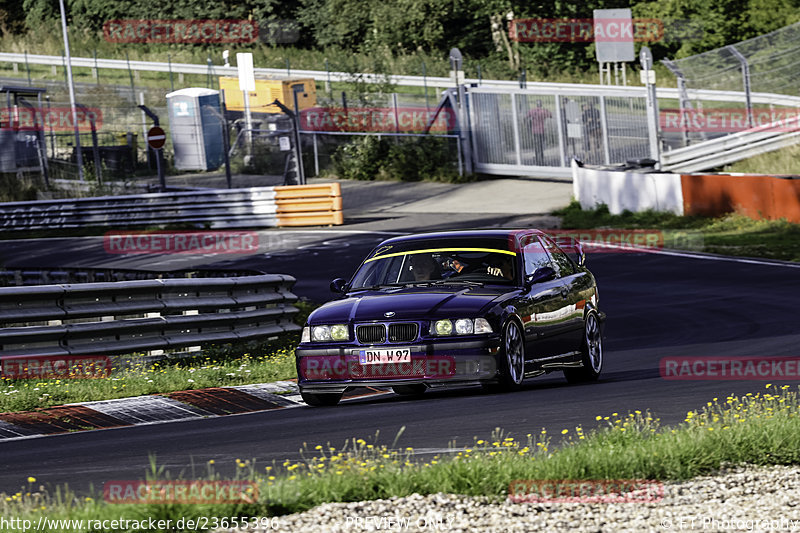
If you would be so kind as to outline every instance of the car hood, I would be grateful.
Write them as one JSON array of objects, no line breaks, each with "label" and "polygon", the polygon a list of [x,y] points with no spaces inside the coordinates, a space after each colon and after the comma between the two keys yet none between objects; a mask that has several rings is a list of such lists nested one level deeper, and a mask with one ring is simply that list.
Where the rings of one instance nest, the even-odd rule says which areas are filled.
[{"label": "car hood", "polygon": [[[358,292],[342,299],[327,303],[312,313],[309,318],[310,324],[355,322],[390,319],[395,320],[428,319],[467,316],[480,316],[495,302],[504,300],[507,296],[518,291],[510,287],[436,287],[414,288],[410,287]],[[395,314],[390,317],[385,316],[390,312]]]}]

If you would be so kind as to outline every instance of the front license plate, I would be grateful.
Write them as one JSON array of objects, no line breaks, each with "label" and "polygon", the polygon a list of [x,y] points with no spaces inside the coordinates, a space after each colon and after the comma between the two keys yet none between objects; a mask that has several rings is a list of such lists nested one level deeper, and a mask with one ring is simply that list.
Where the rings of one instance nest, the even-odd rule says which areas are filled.
[{"label": "front license plate", "polygon": [[359,355],[359,361],[360,365],[399,363],[411,363],[411,350],[408,348],[396,348],[394,349],[384,349],[360,350]]}]

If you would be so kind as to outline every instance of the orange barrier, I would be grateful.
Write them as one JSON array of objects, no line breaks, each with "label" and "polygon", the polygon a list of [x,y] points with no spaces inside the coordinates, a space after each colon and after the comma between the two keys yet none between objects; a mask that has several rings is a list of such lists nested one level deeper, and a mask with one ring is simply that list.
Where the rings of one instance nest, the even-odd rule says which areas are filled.
[{"label": "orange barrier", "polygon": [[338,225],[343,224],[341,189],[340,184],[336,183],[331,184],[284,186],[274,186],[278,226]]},{"label": "orange barrier", "polygon": [[753,218],[780,219],[784,218],[792,222],[800,223],[800,178],[760,175],[686,174],[681,176],[681,185],[685,215],[697,215],[716,216],[731,212],[737,212]]}]

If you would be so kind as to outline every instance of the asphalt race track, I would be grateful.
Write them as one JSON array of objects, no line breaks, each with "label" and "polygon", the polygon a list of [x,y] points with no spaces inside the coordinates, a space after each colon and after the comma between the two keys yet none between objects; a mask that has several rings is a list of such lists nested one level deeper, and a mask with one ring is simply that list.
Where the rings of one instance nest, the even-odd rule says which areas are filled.
[{"label": "asphalt race track", "polygon": [[[0,491],[17,492],[29,475],[48,486],[66,484],[84,494],[91,486],[100,491],[105,481],[143,478],[151,455],[174,476],[205,472],[205,462],[213,458],[222,476],[233,471],[235,459],[255,459],[260,466],[298,456],[299,447],[330,443],[337,448],[350,437],[370,438],[380,431],[379,443],[391,444],[400,427],[406,426],[397,446],[413,446],[419,454],[438,453],[454,440],[456,446],[472,445],[473,437],[486,438],[498,426],[518,437],[547,428],[551,435],[580,424],[586,429],[596,426],[595,416],[649,409],[665,423],[680,422],[689,411],[716,397],[764,390],[765,381],[675,381],[660,378],[659,359],[669,356],[800,356],[800,332],[797,326],[797,298],[800,293],[800,271],[797,267],[638,253],[594,253],[586,261],[598,279],[601,308],[609,315],[605,333],[605,368],[600,383],[570,387],[559,373],[530,380],[520,393],[487,394],[478,388],[434,392],[419,400],[406,400],[394,395],[360,399],[331,408],[297,408],[208,419],[68,434],[0,443]],[[296,293],[319,302],[329,297],[327,286],[332,277],[349,275],[367,251],[386,234],[331,232],[308,233],[290,247],[270,249],[268,258],[262,255],[226,260],[226,265],[292,274],[299,279]],[[13,257],[31,257],[21,253],[25,247],[38,248],[41,256],[57,257],[65,243],[83,263],[99,259],[103,249],[93,255],[99,241],[84,238],[72,243],[49,241],[47,251],[34,241],[7,241],[0,244],[0,260],[8,267],[14,266]],[[163,265],[151,257],[147,266],[156,270]]]}]

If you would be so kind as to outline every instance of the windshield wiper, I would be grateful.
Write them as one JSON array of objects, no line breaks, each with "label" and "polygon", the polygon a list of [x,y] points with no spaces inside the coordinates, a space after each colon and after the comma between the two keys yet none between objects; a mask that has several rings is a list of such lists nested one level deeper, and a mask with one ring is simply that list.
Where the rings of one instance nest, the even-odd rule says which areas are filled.
[{"label": "windshield wiper", "polygon": [[457,279],[453,279],[447,278],[449,279],[444,279],[436,281],[431,283],[431,285],[461,284],[473,286],[483,286],[484,284],[483,282],[479,282],[471,280]]},{"label": "windshield wiper", "polygon": [[376,285],[359,287],[352,287],[349,291],[373,290],[380,290],[394,288],[400,288],[404,286],[403,284],[380,284]]}]

